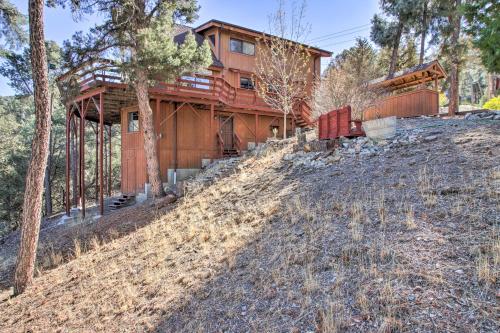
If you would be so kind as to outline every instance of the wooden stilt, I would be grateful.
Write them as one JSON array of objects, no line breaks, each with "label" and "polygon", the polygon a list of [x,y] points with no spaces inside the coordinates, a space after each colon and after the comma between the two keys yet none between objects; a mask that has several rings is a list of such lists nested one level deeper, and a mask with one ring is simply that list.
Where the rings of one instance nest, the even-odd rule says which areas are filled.
[{"label": "wooden stilt", "polygon": [[256,147],[258,143],[258,136],[259,120],[257,112],[255,115],[255,143]]},{"label": "wooden stilt", "polygon": [[95,201],[97,204],[99,197],[99,183],[98,179],[99,175],[99,146],[103,143],[99,142],[99,124],[97,123],[96,122],[94,130],[95,134]]},{"label": "wooden stilt", "polygon": [[[214,119],[215,115],[214,108],[214,104],[210,104],[210,137],[211,147],[217,147],[215,131],[214,124]],[[214,153],[213,156],[214,159],[216,157],[216,153]]]},{"label": "wooden stilt", "polygon": [[85,131],[85,111],[83,108],[83,99],[81,103],[80,120],[80,198],[81,202],[82,216],[85,217],[85,189]]},{"label": "wooden stilt", "polygon": [[108,169],[108,196],[111,196],[112,188],[112,125],[109,125],[109,138],[108,143],[109,141],[109,148],[108,146],[109,152],[109,159],[108,164],[109,162]]},{"label": "wooden stilt", "polygon": [[99,95],[99,130],[98,128],[99,136],[99,140],[101,143],[99,147],[99,200],[100,214],[103,215],[104,213],[104,196],[103,177],[103,173],[104,169],[103,160],[104,151],[103,147],[104,137],[104,105],[103,100],[104,96],[101,92]]},{"label": "wooden stilt", "polygon": [[71,127],[70,118],[70,113],[71,111],[69,107],[67,107],[66,120],[66,186],[65,201],[66,215],[70,217],[70,197],[69,192],[70,186],[69,181],[70,183],[70,161],[71,157],[70,152],[70,125]]}]

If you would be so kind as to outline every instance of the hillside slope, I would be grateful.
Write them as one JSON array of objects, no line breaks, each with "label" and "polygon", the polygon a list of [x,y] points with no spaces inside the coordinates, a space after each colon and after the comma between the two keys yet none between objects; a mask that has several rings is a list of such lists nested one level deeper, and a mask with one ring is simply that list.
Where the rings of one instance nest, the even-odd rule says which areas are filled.
[{"label": "hillside slope", "polygon": [[[0,332],[91,332],[138,332],[147,331],[170,332],[394,332],[445,332],[498,332],[500,247],[499,228],[500,162],[500,120],[415,119],[404,121],[403,126],[413,132],[411,141],[394,142],[363,155],[344,149],[342,153],[293,152],[295,142],[291,140],[272,144],[243,159],[230,175],[216,179],[208,185],[194,183],[181,203],[171,211],[156,217],[156,221],[108,244],[94,244],[94,249],[63,265],[40,276],[26,293],[0,304]],[[135,219],[131,210],[128,220]]]}]

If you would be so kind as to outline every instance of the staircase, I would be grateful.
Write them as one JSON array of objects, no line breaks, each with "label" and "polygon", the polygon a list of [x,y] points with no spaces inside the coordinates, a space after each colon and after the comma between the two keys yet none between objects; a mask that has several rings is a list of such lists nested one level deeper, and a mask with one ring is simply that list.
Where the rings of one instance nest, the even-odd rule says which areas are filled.
[{"label": "staircase", "polygon": [[134,202],[135,196],[135,194],[122,194],[122,196],[113,201],[109,206],[110,209],[112,210],[116,210],[120,208],[122,208],[129,205]]},{"label": "staircase", "polygon": [[312,111],[309,105],[305,102],[301,102],[297,107],[297,111],[294,114],[295,122],[298,127],[309,128],[313,127],[312,115]]},{"label": "staircase", "polygon": [[222,154],[223,158],[227,158],[236,157],[240,156],[240,154],[238,150],[234,148],[230,148],[232,149],[224,149]]}]

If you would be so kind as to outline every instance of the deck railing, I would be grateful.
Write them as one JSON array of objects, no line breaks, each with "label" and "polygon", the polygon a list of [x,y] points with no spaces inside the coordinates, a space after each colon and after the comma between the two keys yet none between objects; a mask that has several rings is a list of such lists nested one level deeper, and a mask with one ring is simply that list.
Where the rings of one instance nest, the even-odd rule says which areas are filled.
[{"label": "deck railing", "polygon": [[[204,98],[221,101],[226,104],[238,107],[251,106],[264,108],[269,107],[265,102],[258,94],[256,90],[252,89],[235,88],[223,78],[210,75],[198,74],[192,74],[179,77],[172,82],[159,82],[156,86],[151,89],[155,92],[190,97]],[[102,71],[89,74],[81,79],[80,84],[82,91],[101,84],[124,84],[124,79],[115,72],[108,72]],[[308,123],[311,118],[310,108],[305,103],[301,103],[300,114]]]}]

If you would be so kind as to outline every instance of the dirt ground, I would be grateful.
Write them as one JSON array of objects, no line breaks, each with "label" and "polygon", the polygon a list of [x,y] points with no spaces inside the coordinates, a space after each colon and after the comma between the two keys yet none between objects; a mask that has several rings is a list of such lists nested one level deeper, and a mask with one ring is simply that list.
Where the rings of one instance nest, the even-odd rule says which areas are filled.
[{"label": "dirt ground", "polygon": [[[374,155],[347,154],[336,160],[313,152],[305,154],[294,153],[294,140],[272,144],[243,159],[234,172],[192,189],[175,207],[165,212],[150,212],[147,208],[122,210],[114,221],[129,225],[129,234],[107,242],[91,242],[87,253],[74,253],[76,258],[38,276],[33,286],[22,295],[0,302],[0,331],[11,332],[89,332],[340,332],[499,332],[500,268],[500,121],[426,118],[400,121],[402,127],[416,132],[421,139],[411,144],[394,145]],[[134,221],[153,221],[135,230]]]}]

